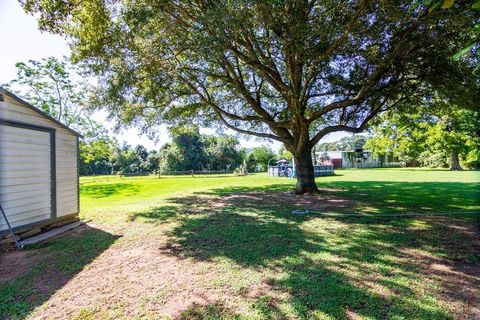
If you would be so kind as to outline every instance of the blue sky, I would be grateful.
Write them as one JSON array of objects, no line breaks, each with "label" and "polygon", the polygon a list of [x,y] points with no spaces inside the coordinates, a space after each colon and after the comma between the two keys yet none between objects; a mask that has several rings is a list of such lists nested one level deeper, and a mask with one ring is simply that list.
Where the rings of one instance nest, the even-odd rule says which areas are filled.
[{"label": "blue sky", "polygon": [[[38,30],[35,18],[25,13],[18,2],[14,0],[0,0],[0,38],[2,42],[0,53],[0,84],[7,83],[16,77],[16,72],[15,63],[32,59],[37,60],[47,57],[52,56],[60,58],[63,56],[69,56],[70,52],[67,40],[59,36],[41,32]],[[160,127],[160,139],[156,142],[150,140],[145,136],[140,135],[137,129],[129,129],[119,134],[114,135],[121,141],[123,140],[132,145],[142,144],[148,149],[153,149],[158,147],[169,140],[165,127]],[[266,141],[260,141],[254,138],[244,136],[240,136],[241,140],[241,145],[248,148],[264,144],[270,145],[276,151],[282,145],[278,142],[270,143]],[[326,137],[322,142],[329,142],[337,140],[346,135],[345,133],[335,133]],[[99,113],[94,116],[98,121],[102,122],[108,129],[113,126],[105,120],[104,114]],[[210,129],[202,129],[203,133],[214,134],[214,131]]]}]

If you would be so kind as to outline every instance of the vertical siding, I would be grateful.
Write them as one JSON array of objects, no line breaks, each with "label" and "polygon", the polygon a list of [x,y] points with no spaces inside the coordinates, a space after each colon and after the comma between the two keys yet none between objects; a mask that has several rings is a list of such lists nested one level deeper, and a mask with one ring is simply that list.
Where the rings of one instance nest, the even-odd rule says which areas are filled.
[{"label": "vertical siding", "polygon": [[[79,202],[78,195],[77,174],[78,170],[77,153],[77,136],[68,130],[62,127],[45,117],[8,96],[4,94],[4,102],[0,102],[0,119],[25,123],[38,126],[50,127],[55,129],[55,139],[56,167],[55,171],[56,175],[56,199],[57,217],[78,213]],[[31,184],[24,187],[32,189]],[[32,160],[36,154],[32,153]]]}]

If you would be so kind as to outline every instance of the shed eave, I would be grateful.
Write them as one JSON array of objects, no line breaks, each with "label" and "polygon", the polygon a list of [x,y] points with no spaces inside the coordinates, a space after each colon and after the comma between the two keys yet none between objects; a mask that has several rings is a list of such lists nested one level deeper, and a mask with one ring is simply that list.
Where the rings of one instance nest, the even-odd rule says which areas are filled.
[{"label": "shed eave", "polygon": [[30,109],[32,110],[51,121],[57,125],[67,130],[77,136],[81,138],[84,138],[84,136],[62,123],[52,117],[19,97],[7,90],[1,87],[0,88],[0,93],[10,97],[11,98],[24,105]]}]

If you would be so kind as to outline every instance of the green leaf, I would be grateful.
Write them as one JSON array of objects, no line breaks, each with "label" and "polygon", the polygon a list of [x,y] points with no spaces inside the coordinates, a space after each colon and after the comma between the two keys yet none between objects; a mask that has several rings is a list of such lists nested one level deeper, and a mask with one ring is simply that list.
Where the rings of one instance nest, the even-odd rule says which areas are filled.
[{"label": "green leaf", "polygon": [[453,5],[455,1],[456,0],[444,0],[443,5],[440,7],[443,9],[447,9],[453,6]]},{"label": "green leaf", "polygon": [[429,9],[429,13],[433,12],[436,8],[440,6],[441,2],[435,2]]},{"label": "green leaf", "polygon": [[475,9],[480,9],[480,0],[475,1],[472,5],[472,8]]},{"label": "green leaf", "polygon": [[409,11],[412,11],[419,7],[422,3],[421,1],[419,1],[415,2],[411,7],[410,5]]},{"label": "green leaf", "polygon": [[454,60],[458,60],[463,56],[467,54],[476,44],[476,42],[470,44],[456,53],[453,57]]}]

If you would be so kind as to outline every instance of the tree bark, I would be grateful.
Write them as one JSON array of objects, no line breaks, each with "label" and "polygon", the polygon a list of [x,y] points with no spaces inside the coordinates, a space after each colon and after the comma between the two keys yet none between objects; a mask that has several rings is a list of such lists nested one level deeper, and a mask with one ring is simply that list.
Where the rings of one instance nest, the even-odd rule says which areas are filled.
[{"label": "tree bark", "polygon": [[297,178],[297,182],[295,190],[295,194],[315,193],[319,192],[315,182],[313,163],[312,159],[311,150],[307,148],[294,155],[295,163],[295,169]]},{"label": "tree bark", "polygon": [[450,170],[455,171],[460,171],[464,169],[460,166],[459,158],[459,155],[457,151],[452,151],[451,156],[451,165]]}]

